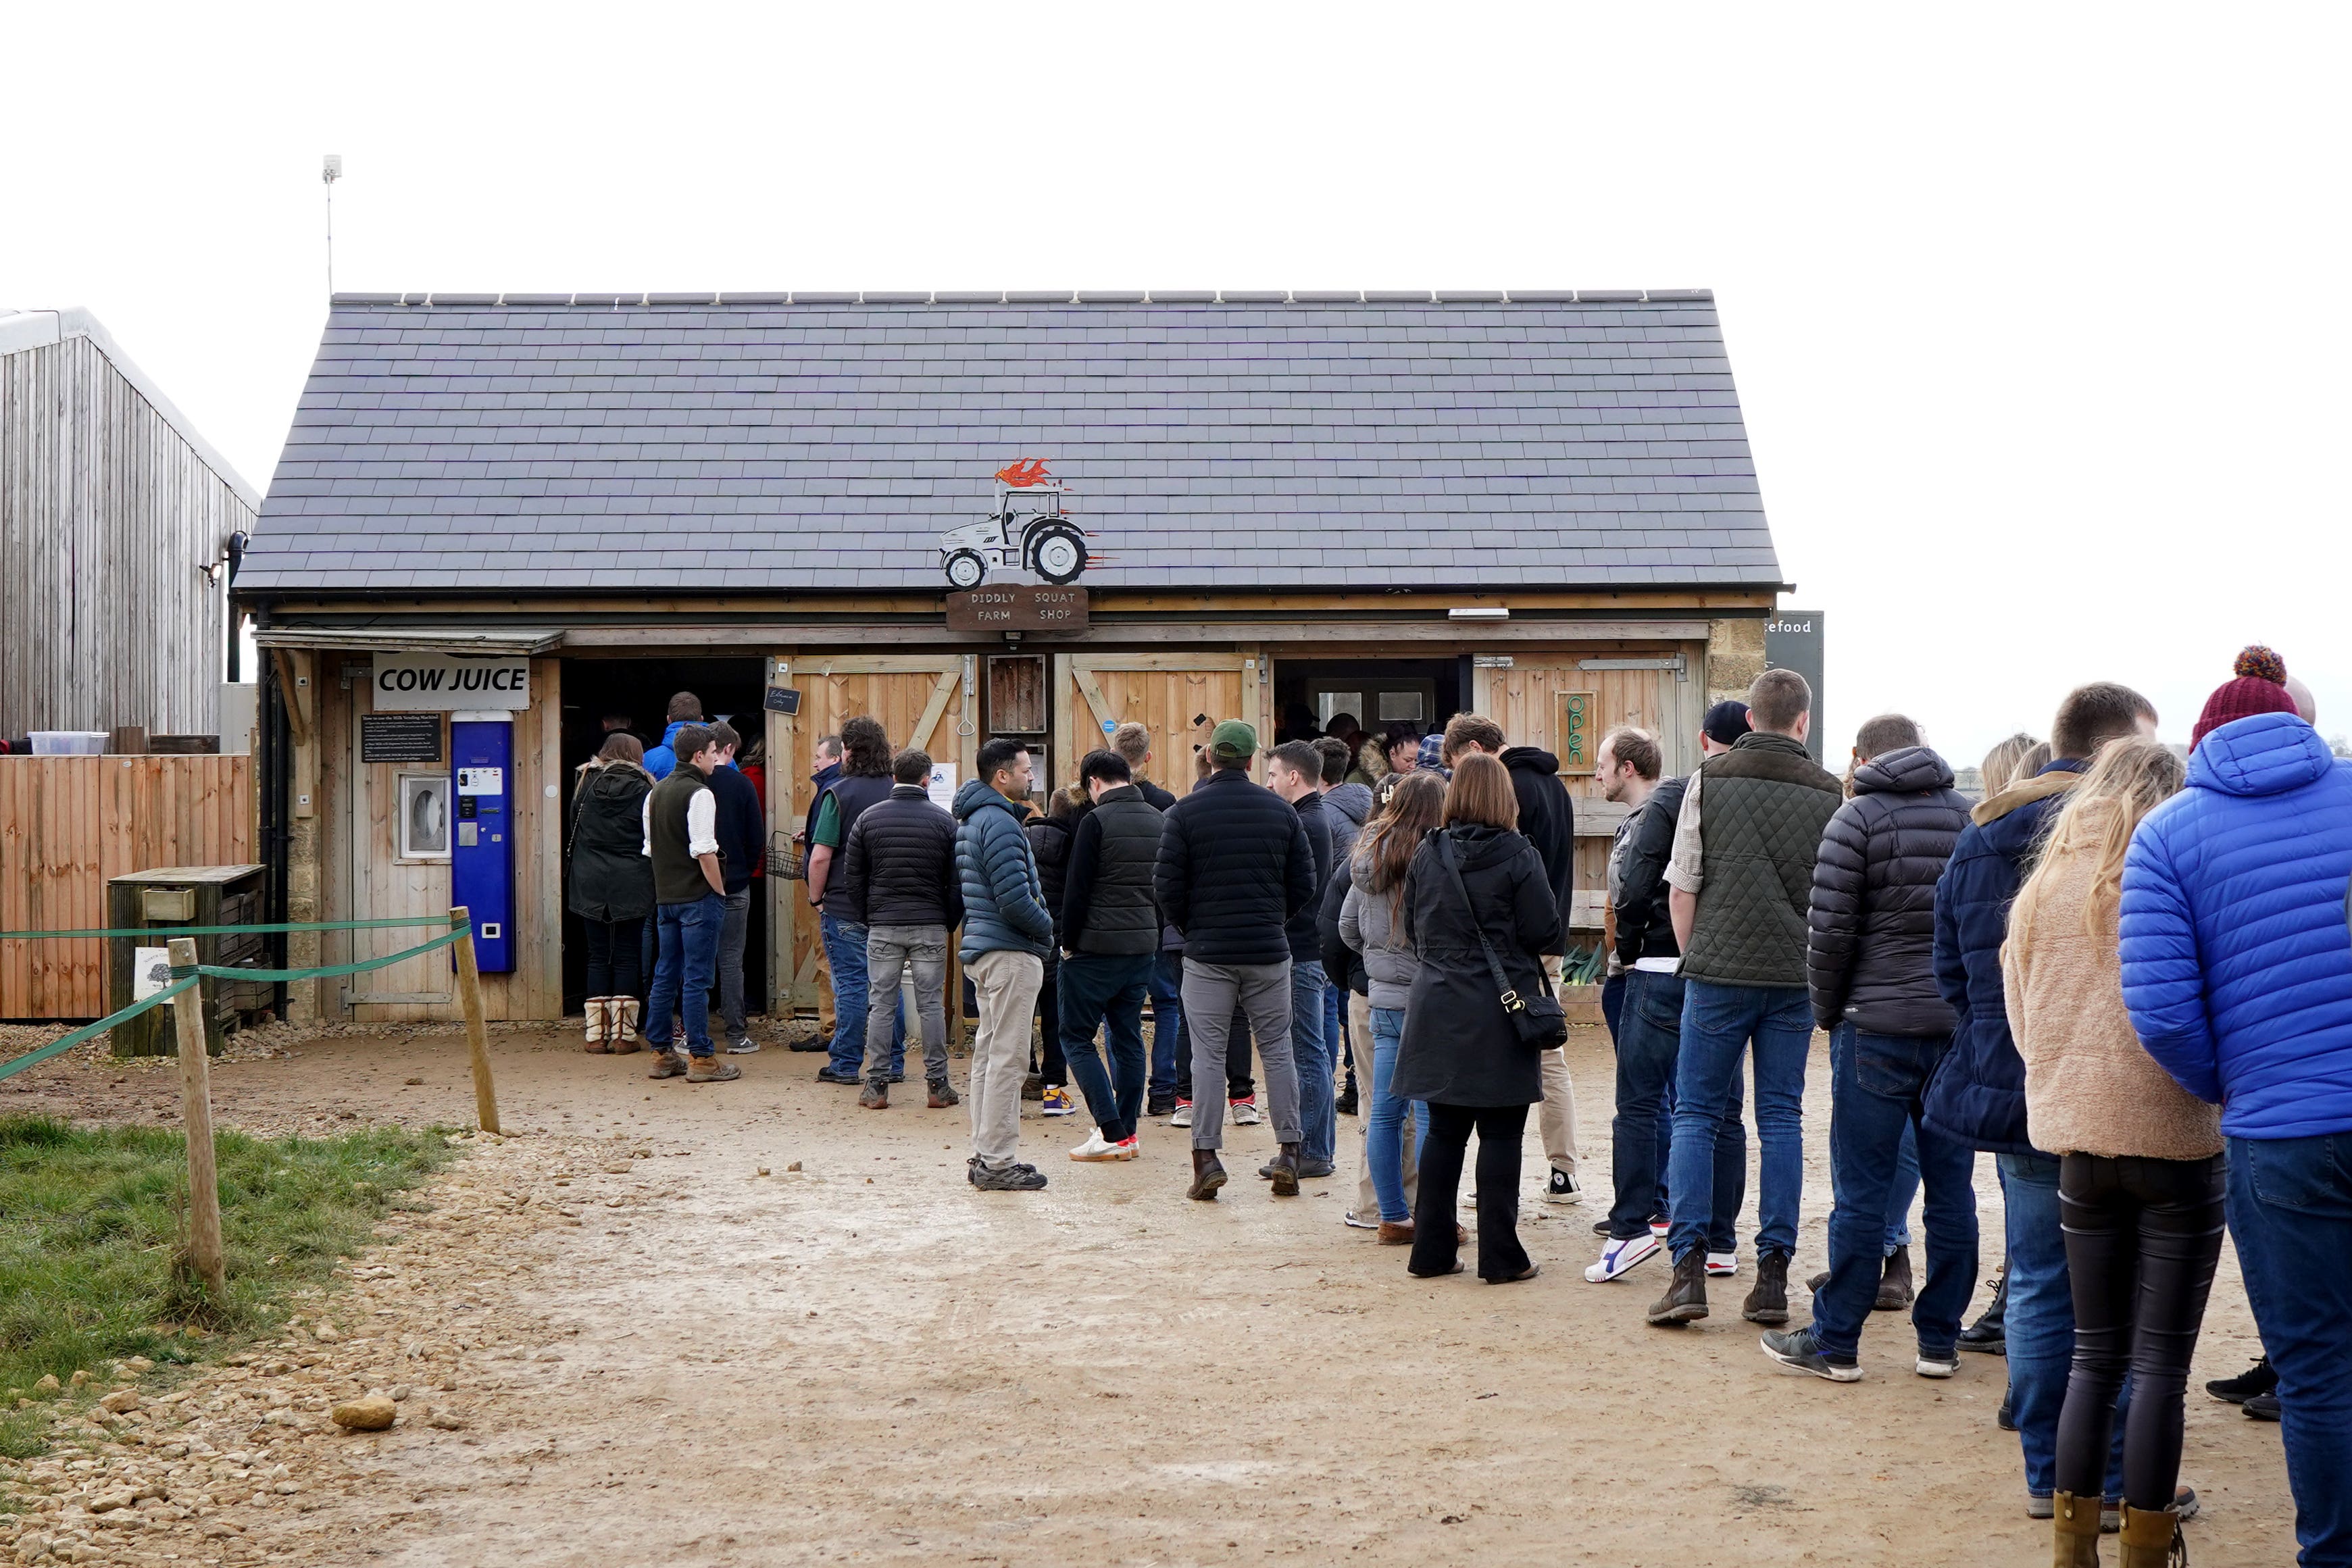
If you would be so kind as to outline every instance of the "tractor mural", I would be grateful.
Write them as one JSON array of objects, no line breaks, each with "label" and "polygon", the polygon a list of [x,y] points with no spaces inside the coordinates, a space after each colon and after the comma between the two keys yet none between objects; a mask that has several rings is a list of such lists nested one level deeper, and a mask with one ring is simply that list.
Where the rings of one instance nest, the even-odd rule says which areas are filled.
[{"label": "tractor mural", "polygon": [[1019,459],[996,471],[995,509],[982,521],[940,534],[941,565],[950,585],[961,591],[981,586],[992,570],[1024,570],[1056,586],[1073,581],[1099,559],[1090,555],[1086,541],[1089,536],[1066,517],[1063,482],[1049,474],[1044,459]]}]

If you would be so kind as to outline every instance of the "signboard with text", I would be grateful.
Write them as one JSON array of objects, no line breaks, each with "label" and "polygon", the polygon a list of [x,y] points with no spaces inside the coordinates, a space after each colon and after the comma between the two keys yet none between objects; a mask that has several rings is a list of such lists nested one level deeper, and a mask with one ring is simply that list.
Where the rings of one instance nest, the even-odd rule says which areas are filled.
[{"label": "signboard with text", "polygon": [[530,706],[528,656],[517,655],[478,655],[423,652],[377,652],[373,655],[373,706],[376,711],[522,710]]},{"label": "signboard with text", "polygon": [[1024,584],[999,584],[946,595],[946,629],[965,632],[1048,632],[1083,630],[1088,625],[1088,593],[1084,588]]},{"label": "signboard with text", "polygon": [[[1768,617],[1765,625],[1765,660],[1767,667],[1790,669],[1805,678],[1812,692],[1811,717],[1807,747],[1816,763],[1823,759],[1826,731],[1823,698],[1824,653],[1825,638],[1823,612],[1782,610]],[[1837,753],[1842,758],[1846,748],[1841,744]]]}]

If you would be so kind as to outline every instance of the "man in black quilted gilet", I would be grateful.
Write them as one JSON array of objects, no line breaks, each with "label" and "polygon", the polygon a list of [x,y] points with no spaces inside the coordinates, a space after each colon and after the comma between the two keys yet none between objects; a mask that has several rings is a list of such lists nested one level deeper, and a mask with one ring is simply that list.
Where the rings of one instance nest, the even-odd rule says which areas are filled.
[{"label": "man in black quilted gilet", "polygon": [[1843,801],[1843,786],[1806,751],[1812,694],[1795,672],[1770,668],[1758,677],[1748,693],[1751,727],[1729,751],[1705,761],[1685,787],[1667,874],[1671,922],[1682,951],[1685,995],[1668,1177],[1673,1283],[1647,1314],[1651,1323],[1677,1326],[1706,1317],[1706,1239],[1712,1221],[1714,1145],[1745,1055],[1753,1047],[1756,1117],[1761,1147],[1756,1285],[1742,1306],[1747,1320],[1776,1327],[1788,1322],[1785,1282],[1795,1243],[1802,1182],[1802,1091],[1813,1025],[1806,973],[1807,925],[1814,868],[1823,830]]}]

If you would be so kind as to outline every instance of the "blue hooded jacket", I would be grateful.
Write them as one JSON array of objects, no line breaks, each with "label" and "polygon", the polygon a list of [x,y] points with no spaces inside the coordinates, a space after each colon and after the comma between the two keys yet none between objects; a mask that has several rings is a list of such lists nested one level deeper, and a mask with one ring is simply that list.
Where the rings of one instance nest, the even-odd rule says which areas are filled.
[{"label": "blue hooded jacket", "polygon": [[2209,732],[2190,758],[2186,789],[2151,812],[2136,832],[2126,861],[2121,904],[2122,985],[2135,1029],[2148,1052],[2189,1092],[2224,1106],[2224,1134],[2258,1140],[2309,1137],[2352,1132],[2352,936],[2347,933],[2347,881],[2352,878],[2352,762],[2334,758],[2311,727],[2294,715],[2272,713],[2237,720]]},{"label": "blue hooded jacket", "polygon": [[645,751],[643,766],[657,780],[667,778],[675,768],[677,758],[671,744],[680,730],[692,721],[673,721],[666,727],[661,744]]},{"label": "blue hooded jacket", "polygon": [[2011,1155],[2035,1155],[2027,1134],[2023,1065],[2008,1027],[2000,959],[2009,910],[2048,821],[2087,765],[2065,758],[2047,765],[2037,776],[1990,796],[1975,807],[1936,886],[1932,961],[1937,990],[1957,1014],[1953,1040],[1927,1089],[1923,1118],[1930,1129],[1982,1151]]},{"label": "blue hooded jacket", "polygon": [[965,913],[959,955],[968,964],[986,952],[1008,950],[1046,956],[1054,943],[1054,922],[1045,904],[1034,857],[1018,808],[985,782],[972,779],[958,790],[951,811],[957,821],[955,860]]}]

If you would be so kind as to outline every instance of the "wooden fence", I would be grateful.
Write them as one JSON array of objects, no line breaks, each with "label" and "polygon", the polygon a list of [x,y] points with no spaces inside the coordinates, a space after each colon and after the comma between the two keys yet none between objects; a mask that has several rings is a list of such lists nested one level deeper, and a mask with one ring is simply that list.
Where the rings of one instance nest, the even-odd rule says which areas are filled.
[{"label": "wooden fence", "polygon": [[[253,758],[247,756],[0,757],[0,930],[105,927],[108,878],[150,868],[257,862]],[[106,944],[93,940],[0,941],[0,1019],[93,1019],[105,1014]]]}]

